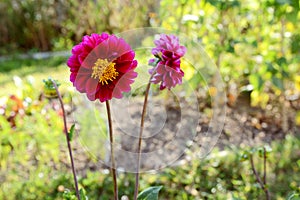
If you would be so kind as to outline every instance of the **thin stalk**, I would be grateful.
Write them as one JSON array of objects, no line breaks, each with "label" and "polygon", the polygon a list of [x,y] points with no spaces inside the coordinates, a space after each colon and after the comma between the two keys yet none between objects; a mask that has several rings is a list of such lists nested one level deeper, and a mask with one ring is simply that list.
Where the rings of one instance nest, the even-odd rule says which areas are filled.
[{"label": "thin stalk", "polygon": [[137,165],[137,169],[135,179],[135,187],[134,196],[134,200],[137,200],[139,185],[139,177],[140,171],[139,173],[140,167],[140,162],[141,152],[142,138],[144,126],[144,123],[147,106],[149,93],[151,84],[151,80],[153,77],[156,71],[154,70],[149,80],[147,87],[146,86],[145,96],[142,113],[140,125],[139,139],[138,142],[138,152]]},{"label": "thin stalk", "polygon": [[118,190],[117,179],[115,163],[114,152],[114,148],[113,131],[111,115],[110,106],[109,101],[106,101],[106,106],[108,119],[109,127],[110,144],[111,154],[111,167],[110,167],[113,178],[114,188],[114,199],[117,200],[118,200]]},{"label": "thin stalk", "polygon": [[71,162],[71,166],[74,180],[76,193],[77,199],[80,200],[80,196],[78,187],[78,183],[75,169],[74,160],[73,158],[71,146],[70,139],[68,132],[67,126],[66,117],[64,106],[61,95],[55,82],[55,81],[52,80],[54,86],[59,99],[59,101],[61,105],[61,107],[63,114],[64,130],[66,137],[68,149]]},{"label": "thin stalk", "polygon": [[266,176],[267,176],[266,172],[267,174],[266,170],[266,166],[267,154],[265,146],[264,149],[264,158],[263,156],[264,160],[264,166],[263,164],[264,168],[264,172],[263,181],[264,185],[266,185]]},{"label": "thin stalk", "polygon": [[250,155],[250,159],[251,167],[255,176],[257,181],[265,193],[266,197],[266,200],[270,200],[270,194],[268,189],[264,183],[261,179],[254,165],[253,157],[254,156]]}]

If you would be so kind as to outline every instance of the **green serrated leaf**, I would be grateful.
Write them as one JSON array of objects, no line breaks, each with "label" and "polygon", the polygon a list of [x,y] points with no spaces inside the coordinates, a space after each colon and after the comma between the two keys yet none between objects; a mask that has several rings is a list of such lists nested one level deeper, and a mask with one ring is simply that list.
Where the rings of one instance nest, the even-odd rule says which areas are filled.
[{"label": "green serrated leaf", "polygon": [[71,127],[69,132],[68,133],[69,140],[72,141],[73,136],[75,128],[75,124],[74,123]]},{"label": "green serrated leaf", "polygon": [[141,192],[138,196],[138,200],[158,200],[158,194],[162,187],[163,186],[153,186],[155,187],[150,187]]}]

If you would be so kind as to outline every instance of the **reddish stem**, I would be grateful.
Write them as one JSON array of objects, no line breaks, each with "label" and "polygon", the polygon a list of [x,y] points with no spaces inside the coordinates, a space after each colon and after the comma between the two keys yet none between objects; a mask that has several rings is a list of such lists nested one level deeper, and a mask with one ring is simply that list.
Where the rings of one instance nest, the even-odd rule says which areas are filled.
[{"label": "reddish stem", "polygon": [[67,127],[66,116],[64,106],[61,95],[58,89],[57,85],[53,79],[52,81],[53,85],[55,88],[56,92],[58,96],[59,101],[61,105],[61,107],[63,114],[64,130],[66,137],[68,149],[70,158],[72,171],[75,185],[76,195],[78,200],[80,200],[80,196],[78,187],[78,183],[75,169],[74,160],[73,158],[71,145],[69,136]]},{"label": "reddish stem", "polygon": [[110,106],[109,101],[106,101],[106,106],[108,119],[109,127],[109,131],[111,151],[111,167],[110,167],[113,178],[114,188],[114,199],[117,200],[118,200],[118,194],[117,179],[115,162],[114,153],[114,146],[113,135],[113,131],[111,115]]},{"label": "reddish stem", "polygon": [[142,113],[140,125],[139,139],[138,144],[138,152],[137,165],[137,169],[135,179],[135,187],[134,196],[134,200],[137,200],[139,185],[139,177],[140,171],[139,173],[140,167],[140,163],[142,140],[142,136],[144,127],[144,123],[147,106],[148,98],[151,84],[151,80],[156,72],[155,70],[154,70],[151,76],[145,92],[145,96]]}]

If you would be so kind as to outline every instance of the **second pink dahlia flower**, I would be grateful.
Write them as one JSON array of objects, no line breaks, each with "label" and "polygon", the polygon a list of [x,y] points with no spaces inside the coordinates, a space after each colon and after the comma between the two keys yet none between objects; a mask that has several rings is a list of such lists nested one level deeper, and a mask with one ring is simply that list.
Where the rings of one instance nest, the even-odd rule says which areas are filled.
[{"label": "second pink dahlia flower", "polygon": [[182,84],[182,77],[184,76],[184,72],[181,70],[180,65],[181,61],[179,60],[183,57],[186,52],[186,48],[180,45],[178,37],[171,35],[161,34],[159,39],[154,41],[156,47],[152,49],[152,54],[157,58],[153,59],[153,58],[149,60],[149,64],[155,66],[148,72],[152,74],[155,70],[155,74],[151,80],[151,82],[156,84],[160,83],[160,89],[162,90],[166,88],[170,89],[178,84]]}]

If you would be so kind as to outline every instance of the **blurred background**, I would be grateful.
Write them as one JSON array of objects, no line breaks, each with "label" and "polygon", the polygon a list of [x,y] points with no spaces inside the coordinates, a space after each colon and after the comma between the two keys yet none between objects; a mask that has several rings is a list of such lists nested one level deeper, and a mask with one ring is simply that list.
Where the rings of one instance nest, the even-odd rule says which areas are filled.
[{"label": "blurred background", "polygon": [[[136,28],[159,27],[184,36],[189,39],[187,46],[195,44],[201,45],[220,72],[225,85],[227,117],[220,140],[210,156],[200,160],[195,153],[187,152],[182,164],[174,168],[166,168],[156,173],[142,175],[141,188],[145,188],[151,185],[164,185],[160,199],[264,199],[264,193],[257,182],[248,157],[252,155],[258,170],[263,168],[263,158],[259,157],[259,149],[267,145],[270,150],[267,162],[268,186],[272,199],[286,199],[300,190],[300,29],[299,0],[180,0],[176,1],[168,0],[109,0],[0,0],[0,190],[0,200],[23,199],[62,199],[66,190],[74,191],[62,128],[61,111],[57,100],[46,98],[42,80],[51,76],[62,83],[60,87],[69,116],[74,112],[71,101],[74,92],[69,81],[69,72],[65,63],[73,46],[81,41],[83,35],[102,32],[117,33]],[[86,191],[90,199],[110,199],[112,192],[111,186],[112,181],[106,168],[81,148],[78,140],[74,139],[74,150],[78,167],[80,184]],[[212,114],[211,98],[217,94],[218,88],[212,86],[204,87],[205,81],[199,77],[197,70],[187,60],[182,63],[187,76],[185,80],[196,94],[199,101],[199,108],[204,117],[200,119],[201,131],[207,131]],[[132,174],[120,173],[120,194],[125,199],[132,196],[134,183]],[[79,134],[92,128],[87,116],[78,127]],[[204,62],[195,48],[190,52],[193,57],[193,63]],[[146,40],[140,44],[151,46],[153,40]],[[144,61],[148,59],[143,54],[136,57]],[[177,90],[187,90],[184,85]],[[193,152],[197,152],[197,146],[193,146]],[[201,143],[201,137],[196,141]],[[246,155],[247,159],[240,159]],[[137,92],[137,96],[143,93]]]}]

